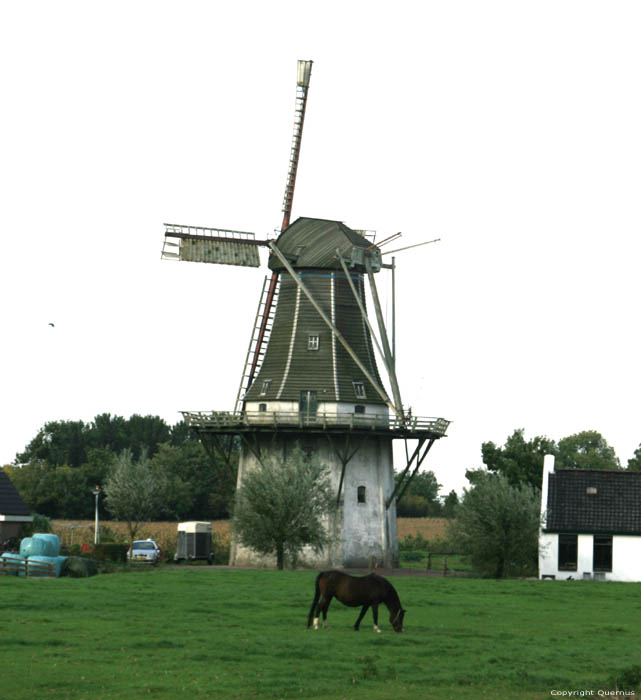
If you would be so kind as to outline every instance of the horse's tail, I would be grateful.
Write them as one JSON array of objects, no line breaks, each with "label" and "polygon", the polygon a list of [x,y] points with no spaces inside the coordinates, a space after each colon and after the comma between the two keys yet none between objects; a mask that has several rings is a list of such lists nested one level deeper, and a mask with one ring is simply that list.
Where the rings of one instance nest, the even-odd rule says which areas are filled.
[{"label": "horse's tail", "polygon": [[311,608],[309,613],[308,620],[308,628],[312,625],[314,614],[321,595],[320,586],[320,580],[324,572],[318,573],[315,583],[315,591],[313,600]]}]

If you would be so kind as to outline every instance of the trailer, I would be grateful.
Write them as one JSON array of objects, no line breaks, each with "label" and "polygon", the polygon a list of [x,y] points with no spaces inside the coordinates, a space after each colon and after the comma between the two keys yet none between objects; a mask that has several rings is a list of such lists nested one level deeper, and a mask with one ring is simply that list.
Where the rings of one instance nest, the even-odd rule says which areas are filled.
[{"label": "trailer", "polygon": [[182,560],[188,560],[205,559],[209,565],[214,564],[214,553],[211,547],[211,522],[192,521],[178,524],[177,550],[174,559],[176,563]]}]

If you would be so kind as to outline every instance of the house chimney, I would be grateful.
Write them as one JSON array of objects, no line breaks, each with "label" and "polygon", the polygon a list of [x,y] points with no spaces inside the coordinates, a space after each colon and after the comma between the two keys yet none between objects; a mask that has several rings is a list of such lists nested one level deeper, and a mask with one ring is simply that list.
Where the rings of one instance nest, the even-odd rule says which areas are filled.
[{"label": "house chimney", "polygon": [[545,529],[547,517],[547,505],[548,493],[549,475],[554,472],[554,467],[555,459],[554,455],[545,455],[544,457],[542,481],[541,496],[541,529]]}]

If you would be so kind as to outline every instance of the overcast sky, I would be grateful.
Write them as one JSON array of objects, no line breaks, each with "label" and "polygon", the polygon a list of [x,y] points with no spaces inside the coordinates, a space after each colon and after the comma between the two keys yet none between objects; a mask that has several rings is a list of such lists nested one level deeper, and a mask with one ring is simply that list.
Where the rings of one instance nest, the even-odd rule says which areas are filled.
[{"label": "overcast sky", "polygon": [[[161,261],[164,221],[269,233],[279,226],[293,121],[297,58],[314,60],[293,216],[330,218],[386,236],[402,230],[398,247],[438,237],[441,242],[397,255],[397,350],[402,399],[417,416],[442,416],[455,422],[425,462],[446,490],[463,488],[465,469],[480,466],[482,441],[501,443],[517,428],[556,440],[582,430],[600,430],[625,465],[641,441],[639,349],[639,250],[641,7],[638,2],[455,2],[130,2],[4,2],[0,8],[0,56],[3,64],[0,150],[2,341],[0,464],[11,462],[47,420],[90,420],[97,414],[158,414],[173,425],[180,410],[232,409],[265,270]],[[388,273],[381,273],[378,286],[389,292]]]}]

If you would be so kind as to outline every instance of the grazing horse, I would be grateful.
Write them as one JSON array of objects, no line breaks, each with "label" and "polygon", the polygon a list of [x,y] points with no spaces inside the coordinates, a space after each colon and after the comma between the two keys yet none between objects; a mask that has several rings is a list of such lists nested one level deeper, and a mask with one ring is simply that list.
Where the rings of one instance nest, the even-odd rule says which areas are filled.
[{"label": "grazing horse", "polygon": [[355,577],[337,570],[332,570],[319,573],[316,579],[314,597],[308,618],[308,628],[314,623],[314,629],[318,629],[319,615],[322,611],[323,621],[323,626],[327,627],[326,617],[331,600],[335,597],[342,603],[350,607],[363,606],[353,628],[358,632],[360,623],[368,609],[372,608],[374,623],[374,630],[379,633],[378,623],[378,605],[384,602],[390,613],[390,622],[396,632],[403,632],[403,620],[405,612],[402,607],[397,593],[391,583],[384,578],[373,573],[362,577]]}]

